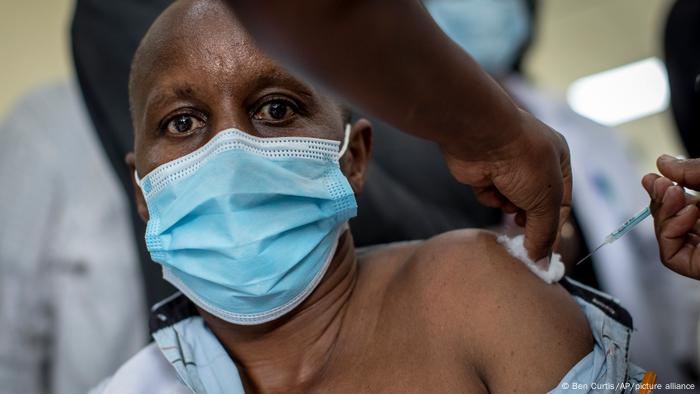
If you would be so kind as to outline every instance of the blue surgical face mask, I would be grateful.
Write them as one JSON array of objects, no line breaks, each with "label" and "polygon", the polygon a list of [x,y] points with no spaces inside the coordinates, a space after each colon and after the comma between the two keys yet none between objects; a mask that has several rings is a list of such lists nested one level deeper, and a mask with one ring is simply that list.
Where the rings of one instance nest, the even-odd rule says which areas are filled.
[{"label": "blue surgical face mask", "polygon": [[426,0],[424,4],[436,22],[446,34],[474,58],[487,72],[496,77],[501,77],[509,72],[528,37],[530,28],[530,17],[523,0]]},{"label": "blue surgical face mask", "polygon": [[343,150],[338,141],[302,137],[258,138],[235,129],[222,131],[204,146],[185,156],[160,166],[139,181],[150,214],[146,232],[146,244],[152,258],[163,266],[164,277],[202,309],[228,322],[246,325],[260,324],[279,318],[300,304],[315,288],[323,276],[335,252],[341,232],[347,228],[347,221],[356,214],[356,203],[352,189],[339,167],[339,159],[347,146],[349,128],[348,124]]}]

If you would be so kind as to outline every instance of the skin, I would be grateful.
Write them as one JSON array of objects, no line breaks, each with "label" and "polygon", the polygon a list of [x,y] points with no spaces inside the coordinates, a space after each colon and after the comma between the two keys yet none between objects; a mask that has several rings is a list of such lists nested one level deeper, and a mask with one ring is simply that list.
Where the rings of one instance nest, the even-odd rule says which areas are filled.
[{"label": "skin", "polygon": [[697,198],[684,193],[682,186],[695,190],[700,190],[700,160],[696,159],[682,160],[664,154],[657,161],[657,167],[663,176],[656,174],[647,174],[641,182],[651,198],[650,205],[654,219],[655,230],[659,246],[661,260],[665,266],[682,275],[700,280],[700,249],[698,245],[700,241],[700,226],[698,204]]},{"label": "skin", "polygon": [[[464,392],[544,392],[556,386],[565,373],[592,350],[592,338],[585,317],[568,293],[558,285],[547,285],[504,251],[489,232],[465,230],[447,233],[426,241],[376,247],[358,253],[349,232],[344,233],[327,272],[318,286],[300,306],[278,320],[255,326],[233,325],[200,310],[201,315],[237,365],[247,392],[275,393]],[[222,3],[214,1],[179,1],[160,16],[140,46],[134,62],[130,90],[135,136],[135,153],[128,156],[127,163],[143,176],[158,166],[196,150],[223,129],[234,127],[256,136],[299,135],[341,140],[344,114],[339,105],[298,80],[260,52]],[[348,151],[341,161],[341,167],[355,193],[361,193],[370,152],[371,124],[362,118],[353,124]],[[136,197],[144,221],[149,213],[138,187]],[[295,104],[294,112],[278,111],[282,99]]]},{"label": "skin", "polygon": [[346,0],[228,0],[229,6],[236,11],[242,23],[266,52],[282,64],[369,114],[379,117],[408,133],[437,142],[443,149],[448,167],[457,180],[473,187],[482,204],[517,214],[517,222],[525,227],[525,246],[533,260],[549,256],[558,234],[570,211],[571,199],[571,173],[568,148],[563,137],[518,107],[498,85],[472,58],[446,36],[432,19],[419,0],[350,1]]}]

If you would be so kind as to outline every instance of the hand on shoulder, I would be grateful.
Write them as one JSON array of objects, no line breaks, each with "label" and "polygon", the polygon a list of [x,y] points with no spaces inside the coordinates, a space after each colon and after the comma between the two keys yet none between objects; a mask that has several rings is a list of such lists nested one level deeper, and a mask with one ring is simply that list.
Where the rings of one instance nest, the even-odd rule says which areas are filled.
[{"label": "hand on shoulder", "polygon": [[412,255],[397,276],[398,286],[417,303],[416,310],[432,321],[433,325],[443,327],[442,333],[458,338],[463,350],[474,362],[488,387],[528,392],[541,392],[554,388],[562,377],[593,348],[593,341],[586,318],[574,300],[561,285],[544,283],[522,263],[511,256],[496,240],[495,234],[479,230],[461,230],[446,233],[425,241]]}]

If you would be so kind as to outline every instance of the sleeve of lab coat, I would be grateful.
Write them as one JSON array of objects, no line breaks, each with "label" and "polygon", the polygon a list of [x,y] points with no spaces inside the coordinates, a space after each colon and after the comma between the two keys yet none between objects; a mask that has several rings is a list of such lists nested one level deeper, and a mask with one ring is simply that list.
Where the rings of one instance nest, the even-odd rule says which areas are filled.
[{"label": "sleeve of lab coat", "polygon": [[27,394],[42,393],[50,386],[51,356],[51,284],[52,268],[49,260],[53,230],[56,226],[60,203],[60,185],[55,175],[60,158],[55,157],[54,143],[46,131],[48,125],[41,124],[41,113],[34,104],[39,97],[22,100],[0,126],[0,388],[3,393],[20,393]]}]

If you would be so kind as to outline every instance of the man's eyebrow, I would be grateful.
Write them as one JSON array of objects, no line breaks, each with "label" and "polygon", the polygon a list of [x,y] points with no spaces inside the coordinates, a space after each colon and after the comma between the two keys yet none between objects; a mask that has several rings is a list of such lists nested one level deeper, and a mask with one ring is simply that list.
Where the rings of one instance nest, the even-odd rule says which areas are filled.
[{"label": "man's eyebrow", "polygon": [[290,89],[307,99],[313,100],[314,96],[314,89],[288,74],[276,71],[261,72],[255,81],[254,88],[257,90],[272,86],[282,86]]},{"label": "man's eyebrow", "polygon": [[172,89],[173,88],[158,89],[149,100],[149,106],[158,106],[164,104],[162,103],[172,98],[173,94],[177,98],[186,100],[191,99],[195,97],[194,90],[191,86],[187,85],[183,86],[179,86]]}]

